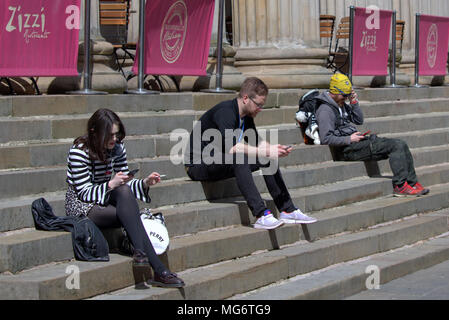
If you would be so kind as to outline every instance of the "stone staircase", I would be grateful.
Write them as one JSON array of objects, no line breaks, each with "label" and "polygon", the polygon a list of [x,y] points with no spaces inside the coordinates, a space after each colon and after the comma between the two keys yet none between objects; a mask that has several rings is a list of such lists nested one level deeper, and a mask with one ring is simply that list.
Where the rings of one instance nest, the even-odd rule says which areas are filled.
[{"label": "stone staircase", "polygon": [[[374,89],[361,90],[359,94],[366,121],[360,129],[386,136],[404,139],[410,146],[420,182],[431,189],[430,194],[419,198],[392,198],[391,174],[387,160],[376,163],[350,162],[334,162],[327,146],[305,146],[294,121],[298,98],[306,90],[271,90],[265,109],[255,120],[259,129],[278,129],[279,142],[295,146],[290,156],[280,160],[281,171],[295,203],[304,211],[317,218],[319,222],[309,225],[287,225],[272,231],[251,229],[254,219],[242,198],[233,178],[215,184],[194,182],[187,177],[182,165],[174,165],[170,160],[170,151],[179,141],[170,141],[170,133],[176,129],[191,130],[193,122],[206,110],[220,101],[233,98],[233,95],[216,95],[196,93],[169,93],[145,97],[121,95],[95,96],[54,96],[0,97],[0,299],[277,299],[341,299],[366,289],[367,266],[377,266],[383,283],[449,259],[449,87],[432,88]],[[35,231],[30,208],[31,201],[43,196],[52,206],[56,215],[64,215],[66,156],[74,137],[83,133],[87,119],[99,107],[108,107],[119,113],[127,130],[126,145],[131,168],[140,168],[139,174],[155,171],[168,175],[163,182],[151,188],[152,209],[163,211],[171,238],[169,252],[161,256],[164,263],[186,281],[184,289],[167,289],[148,287],[139,282],[130,257],[111,252],[109,262],[83,262],[74,260],[70,233],[64,232]],[[256,183],[269,208],[277,212],[259,173],[254,173]],[[66,284],[73,266],[79,269],[80,288],[70,289]],[[112,249],[116,243],[119,230],[103,230]]]}]

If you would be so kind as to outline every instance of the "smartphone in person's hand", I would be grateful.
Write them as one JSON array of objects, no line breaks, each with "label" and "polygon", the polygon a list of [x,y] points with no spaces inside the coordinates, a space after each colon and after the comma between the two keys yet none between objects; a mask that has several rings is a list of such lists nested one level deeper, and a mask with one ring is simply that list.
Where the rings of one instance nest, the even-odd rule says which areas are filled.
[{"label": "smartphone in person's hand", "polygon": [[361,135],[365,136],[370,133],[371,133],[371,130],[369,130],[367,131]]}]

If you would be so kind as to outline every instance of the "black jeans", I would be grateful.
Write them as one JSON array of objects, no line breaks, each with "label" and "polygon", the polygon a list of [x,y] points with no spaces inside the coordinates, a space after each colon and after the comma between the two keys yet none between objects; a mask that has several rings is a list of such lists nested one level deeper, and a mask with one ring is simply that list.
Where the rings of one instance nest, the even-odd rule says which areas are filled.
[{"label": "black jeans", "polygon": [[167,269],[157,256],[146,232],[141,220],[137,200],[128,185],[124,185],[112,190],[108,206],[104,207],[96,205],[89,211],[88,217],[100,228],[117,228],[123,226],[127,233],[135,249],[145,253],[155,273],[160,274]]},{"label": "black jeans", "polygon": [[[252,172],[256,171],[265,166],[257,162],[256,164],[248,164],[247,158],[245,158],[244,164],[197,164],[186,167],[189,170],[187,172],[190,178],[195,181],[215,181],[235,177],[239,189],[246,201],[248,206],[255,217],[260,217],[267,208],[254,182]],[[263,176],[269,192],[273,199],[279,211],[293,212],[296,208],[292,201],[279,169],[274,173],[276,174]]]},{"label": "black jeans", "polygon": [[417,182],[417,178],[414,167],[413,159],[408,146],[405,142],[399,139],[383,138],[373,135],[365,139],[351,144],[343,149],[343,160],[348,161],[382,160],[389,159],[389,163],[393,174],[392,185],[401,185],[406,182],[413,186]]}]

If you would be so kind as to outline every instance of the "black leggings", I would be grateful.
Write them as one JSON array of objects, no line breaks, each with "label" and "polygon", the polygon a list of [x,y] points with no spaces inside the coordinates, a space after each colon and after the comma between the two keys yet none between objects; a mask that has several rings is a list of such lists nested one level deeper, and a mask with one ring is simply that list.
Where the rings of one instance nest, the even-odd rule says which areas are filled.
[{"label": "black leggings", "polygon": [[[203,164],[197,164],[189,167],[187,172],[190,178],[195,181],[215,181],[235,177],[238,187],[253,215],[257,218],[261,216],[267,208],[257,188],[251,173],[265,167],[259,163],[253,164],[248,164],[248,158],[246,155],[242,164],[213,164],[209,165]],[[276,172],[271,174],[263,175],[267,188],[274,201],[280,213],[282,211],[291,212],[296,210],[290,195],[282,177],[280,170],[277,168]]]},{"label": "black leggings", "polygon": [[127,233],[135,249],[145,253],[155,273],[160,274],[167,269],[157,256],[144,228],[140,217],[138,204],[135,196],[128,185],[122,185],[111,192],[109,203],[107,207],[95,205],[89,212],[88,217],[100,228],[117,228],[123,226]]}]

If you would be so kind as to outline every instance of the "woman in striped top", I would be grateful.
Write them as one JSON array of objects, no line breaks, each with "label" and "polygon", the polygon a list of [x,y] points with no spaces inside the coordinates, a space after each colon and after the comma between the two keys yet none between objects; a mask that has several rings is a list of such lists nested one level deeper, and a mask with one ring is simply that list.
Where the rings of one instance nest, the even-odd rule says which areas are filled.
[{"label": "woman in striped top", "polygon": [[86,215],[100,228],[124,227],[134,247],[134,263],[138,265],[151,265],[154,271],[154,277],[152,284],[165,287],[184,287],[184,282],[166,268],[157,256],[141,221],[137,199],[149,203],[151,200],[148,193],[150,186],[160,182],[160,173],[154,172],[143,179],[136,179],[130,174],[127,162],[126,151],[122,141],[125,137],[125,129],[118,115],[108,109],[99,109],[92,116],[88,122],[86,135],[77,138],[69,152],[67,176],[68,188],[65,204],[67,215]]}]

